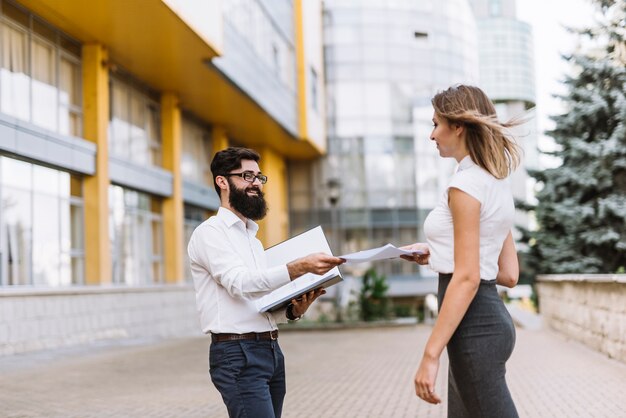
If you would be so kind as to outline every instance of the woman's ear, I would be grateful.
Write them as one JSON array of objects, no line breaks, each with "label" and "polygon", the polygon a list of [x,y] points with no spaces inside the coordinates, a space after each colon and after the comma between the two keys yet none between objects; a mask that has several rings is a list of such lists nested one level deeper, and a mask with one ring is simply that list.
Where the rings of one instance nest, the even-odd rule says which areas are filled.
[{"label": "woman's ear", "polygon": [[458,137],[462,137],[463,136],[465,132],[465,128],[463,124],[454,124],[454,129],[455,133]]}]

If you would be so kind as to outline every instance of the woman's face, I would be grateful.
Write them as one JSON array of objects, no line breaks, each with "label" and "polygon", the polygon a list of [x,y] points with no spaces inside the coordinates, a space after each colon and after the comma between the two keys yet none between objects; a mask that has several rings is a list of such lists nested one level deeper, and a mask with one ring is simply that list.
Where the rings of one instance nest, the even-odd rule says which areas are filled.
[{"label": "woman's face", "polygon": [[447,120],[438,117],[435,111],[433,118],[433,130],[430,136],[430,139],[436,142],[438,151],[439,151],[441,157],[446,158],[452,157],[460,161],[467,153],[462,135],[462,128],[457,125],[449,124]]}]

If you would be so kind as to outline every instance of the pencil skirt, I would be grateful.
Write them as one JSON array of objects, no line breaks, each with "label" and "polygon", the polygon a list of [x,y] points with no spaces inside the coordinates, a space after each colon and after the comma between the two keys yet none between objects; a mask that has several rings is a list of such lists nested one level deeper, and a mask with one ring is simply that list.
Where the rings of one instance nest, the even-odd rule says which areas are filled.
[{"label": "pencil skirt", "polygon": [[[511,317],[497,291],[495,281],[481,280],[479,288],[462,320],[447,345],[449,361],[448,404],[448,417],[455,418],[510,418],[517,418],[518,414],[505,380],[506,362],[512,353],[515,343],[515,328]],[[438,301],[441,308],[446,291],[453,274],[439,274]]]}]

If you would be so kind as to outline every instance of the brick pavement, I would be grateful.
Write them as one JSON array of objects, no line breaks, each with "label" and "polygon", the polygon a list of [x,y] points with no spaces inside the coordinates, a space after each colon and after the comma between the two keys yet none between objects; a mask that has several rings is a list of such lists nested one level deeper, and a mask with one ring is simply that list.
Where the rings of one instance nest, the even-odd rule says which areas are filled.
[{"label": "brick pavement", "polygon": [[[72,417],[89,418],[122,417],[225,417],[225,410],[207,375],[207,341],[203,337],[136,344],[120,343],[68,350],[0,358],[0,417]],[[333,331],[283,332],[280,339],[288,364],[288,392],[283,417],[342,417],[445,417],[446,405],[431,406],[414,397],[411,381],[430,328],[426,326]],[[626,417],[626,365],[549,332],[518,329],[516,349],[509,363],[507,377],[521,417]],[[444,358],[436,389],[445,396],[446,362]]]}]

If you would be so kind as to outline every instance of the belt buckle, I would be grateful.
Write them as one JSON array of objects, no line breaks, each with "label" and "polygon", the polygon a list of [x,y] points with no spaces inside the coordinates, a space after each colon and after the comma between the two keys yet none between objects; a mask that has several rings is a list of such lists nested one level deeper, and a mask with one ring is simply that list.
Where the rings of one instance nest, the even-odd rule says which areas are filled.
[{"label": "belt buckle", "polygon": [[278,334],[278,332],[276,331],[270,331],[270,339],[273,340],[277,340]]}]

